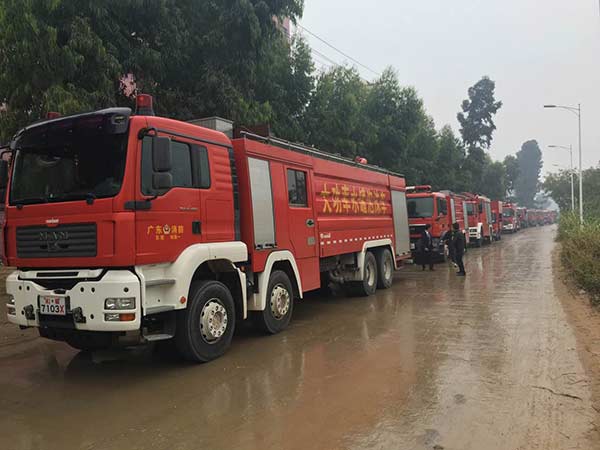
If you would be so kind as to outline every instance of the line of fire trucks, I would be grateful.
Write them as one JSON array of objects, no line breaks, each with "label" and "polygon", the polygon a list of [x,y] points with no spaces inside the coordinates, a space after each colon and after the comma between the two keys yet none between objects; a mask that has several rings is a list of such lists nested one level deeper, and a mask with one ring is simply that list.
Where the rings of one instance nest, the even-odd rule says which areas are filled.
[{"label": "line of fire trucks", "polygon": [[502,239],[502,233],[515,233],[524,228],[547,225],[555,223],[557,219],[557,212],[549,210],[528,209],[511,202],[505,202],[498,200],[492,200],[484,196],[470,193],[455,193],[447,190],[433,191],[431,186],[427,185],[407,187],[407,207],[409,220],[411,247],[413,254],[418,250],[418,242],[426,225],[430,226],[429,231],[432,237],[435,255],[440,259],[445,260],[446,256],[445,243],[446,234],[450,232],[453,223],[459,223],[460,229],[464,234],[467,242],[470,246],[479,247]]},{"label": "line of fire trucks", "polygon": [[0,248],[5,265],[16,268],[6,279],[8,321],[23,328],[37,328],[42,337],[66,342],[76,349],[93,350],[170,340],[179,354],[190,361],[203,362],[219,357],[229,348],[237,324],[249,320],[266,334],[277,334],[289,326],[296,302],[307,292],[337,284],[350,294],[366,296],[392,286],[395,271],[411,258],[411,247],[427,222],[443,256],[443,237],[457,221],[471,243],[478,246],[500,238],[503,231],[515,231],[522,227],[554,222],[552,212],[531,211],[476,195],[434,191],[426,185],[407,189],[404,176],[367,163],[364,158],[349,159],[276,138],[233,130],[232,122],[214,117],[189,123],[154,115],[151,96],[137,95],[135,112],[128,108],[112,108],[64,117],[54,114],[19,131],[9,146],[0,151],[0,173],[8,176],[3,197],[6,201]]}]

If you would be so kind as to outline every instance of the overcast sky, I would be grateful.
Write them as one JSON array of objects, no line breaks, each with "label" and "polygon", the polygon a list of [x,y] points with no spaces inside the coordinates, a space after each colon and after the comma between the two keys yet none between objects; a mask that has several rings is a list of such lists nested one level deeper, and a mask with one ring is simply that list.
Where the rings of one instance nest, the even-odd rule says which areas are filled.
[{"label": "overcast sky", "polygon": [[[389,65],[395,68],[403,85],[413,85],[424,99],[426,107],[438,128],[448,123],[458,132],[456,115],[469,87],[486,74],[496,81],[496,97],[505,104],[496,117],[497,130],[491,152],[492,158],[503,159],[505,155],[516,152],[525,140],[537,139],[544,154],[545,171],[555,171],[553,164],[569,167],[569,153],[546,148],[551,144],[577,146],[577,117],[567,111],[542,109],[544,103],[572,105],[582,102],[584,168],[600,162],[600,0],[305,0],[305,14],[300,24],[365,65],[379,72]],[[307,34],[311,47],[341,64],[345,58]],[[363,77],[370,80],[376,76],[365,69],[358,67]],[[314,58],[327,62],[317,54]]]}]

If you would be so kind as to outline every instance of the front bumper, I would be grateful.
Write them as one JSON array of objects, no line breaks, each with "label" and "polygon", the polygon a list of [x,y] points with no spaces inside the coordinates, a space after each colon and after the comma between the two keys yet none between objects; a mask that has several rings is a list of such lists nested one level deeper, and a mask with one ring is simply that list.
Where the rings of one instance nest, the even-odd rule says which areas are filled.
[{"label": "front bumper", "polygon": [[504,231],[511,231],[515,229],[514,225],[512,224],[506,224],[502,227]]},{"label": "front bumper", "polygon": [[[86,277],[61,279],[51,276],[58,273],[51,271],[35,271],[36,278],[31,278],[31,272],[14,271],[8,276],[6,282],[6,291],[12,299],[6,309],[15,314],[7,314],[8,321],[17,325],[31,327],[65,328],[78,330],[116,332],[139,330],[141,322],[141,296],[140,281],[134,273],[126,270],[108,270],[98,278],[91,280]],[[39,298],[44,295],[59,295],[68,298],[67,316],[49,316],[40,314]],[[121,298],[124,297],[135,297],[135,310],[104,310],[105,298]],[[105,314],[116,313],[135,314],[134,320],[114,322],[105,320]],[[66,281],[70,288],[66,289],[60,287],[61,281]],[[84,321],[75,317],[80,308]],[[42,286],[38,283],[51,284],[52,288]]]},{"label": "front bumper", "polygon": [[475,227],[470,227],[469,230],[469,237],[471,238],[480,239],[481,237],[480,233],[479,232],[479,228]]}]

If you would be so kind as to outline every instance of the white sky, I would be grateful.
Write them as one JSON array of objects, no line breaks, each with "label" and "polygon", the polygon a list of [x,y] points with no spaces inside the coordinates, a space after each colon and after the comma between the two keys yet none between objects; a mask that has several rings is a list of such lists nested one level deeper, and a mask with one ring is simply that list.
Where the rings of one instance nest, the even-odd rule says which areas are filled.
[{"label": "white sky", "polygon": [[[305,14],[300,24],[367,66],[380,72],[389,64],[396,69],[403,84],[414,86],[424,99],[426,107],[438,128],[448,123],[458,132],[456,115],[469,87],[486,74],[496,81],[496,96],[505,103],[496,117],[497,130],[491,152],[492,157],[499,159],[518,150],[523,142],[530,139],[537,139],[544,154],[545,171],[555,171],[553,164],[569,167],[569,151],[546,149],[550,144],[577,146],[577,117],[567,111],[542,109],[544,103],[572,105],[582,102],[584,168],[600,162],[600,0],[370,0],[305,0]],[[339,63],[343,63],[345,58],[310,36],[306,35],[313,48]],[[367,70],[358,67],[365,80],[376,77]]]}]

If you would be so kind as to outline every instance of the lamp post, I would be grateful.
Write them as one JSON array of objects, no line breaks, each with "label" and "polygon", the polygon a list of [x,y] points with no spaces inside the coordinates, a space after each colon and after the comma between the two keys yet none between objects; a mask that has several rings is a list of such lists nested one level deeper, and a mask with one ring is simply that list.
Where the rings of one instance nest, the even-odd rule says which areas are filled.
[{"label": "lamp post", "polygon": [[558,108],[567,110],[575,114],[578,118],[578,136],[579,158],[579,212],[580,224],[583,225],[583,188],[582,165],[582,146],[581,115],[581,103],[576,107],[571,106],[555,105],[544,105],[544,108]]},{"label": "lamp post", "polygon": [[560,149],[569,150],[570,154],[570,171],[571,193],[571,209],[574,213],[575,209],[574,184],[574,176],[573,161],[572,144],[568,147],[559,145],[550,145],[547,147],[551,148],[555,148]]}]

